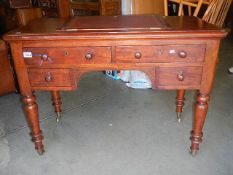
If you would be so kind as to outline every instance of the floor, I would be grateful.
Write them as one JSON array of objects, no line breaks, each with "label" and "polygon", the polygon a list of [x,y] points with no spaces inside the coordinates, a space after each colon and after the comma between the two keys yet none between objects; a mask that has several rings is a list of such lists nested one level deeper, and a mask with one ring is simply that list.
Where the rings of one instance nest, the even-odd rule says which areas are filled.
[{"label": "floor", "polygon": [[174,103],[176,92],[171,91],[134,90],[126,87],[124,83],[107,78],[101,73],[92,73],[82,78],[78,92],[62,92],[63,108],[62,122],[56,124],[50,100],[50,94],[46,92],[36,93],[39,106],[40,122],[45,138],[44,142],[46,151],[43,156],[37,155],[31,142],[21,105],[19,94],[12,94],[0,98],[0,125],[3,129],[0,133],[0,175],[39,175],[43,174],[50,175],[121,175],[150,175],[154,174],[165,175],[181,174],[190,175],[198,174],[209,175],[233,175],[233,75],[227,74],[227,68],[233,65],[233,42],[224,40],[220,54],[220,62],[217,69],[217,73],[204,132],[204,140],[196,157],[192,157],[189,153],[189,134],[192,124],[192,110],[195,91],[189,91],[186,96],[186,103],[183,115],[184,119],[181,124],[177,124]]}]

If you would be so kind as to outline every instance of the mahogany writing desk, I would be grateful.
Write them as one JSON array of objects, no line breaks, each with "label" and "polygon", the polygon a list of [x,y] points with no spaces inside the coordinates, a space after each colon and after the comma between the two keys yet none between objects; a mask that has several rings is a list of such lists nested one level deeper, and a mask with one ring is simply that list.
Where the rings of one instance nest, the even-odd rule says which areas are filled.
[{"label": "mahogany writing desk", "polygon": [[195,89],[198,93],[197,94],[194,111],[194,120],[191,135],[191,153],[195,155],[202,140],[202,131],[208,107],[209,96],[213,82],[220,41],[226,35],[225,31],[206,23],[195,17],[162,17],[154,15],[147,16],[81,17],[76,17],[69,19],[42,19],[35,21],[24,27],[20,28],[5,35],[4,39],[9,42],[11,47],[13,58],[28,121],[31,131],[32,140],[39,154],[44,153],[43,137],[38,118],[38,108],[33,91],[40,90],[51,91],[52,99],[55,110],[59,118],[61,110],[61,99],[59,95],[60,90],[76,90],[80,77],[86,72],[106,70],[139,70],[143,71],[150,77],[154,89],[177,90],[176,109],[179,121],[184,103],[185,90]]}]

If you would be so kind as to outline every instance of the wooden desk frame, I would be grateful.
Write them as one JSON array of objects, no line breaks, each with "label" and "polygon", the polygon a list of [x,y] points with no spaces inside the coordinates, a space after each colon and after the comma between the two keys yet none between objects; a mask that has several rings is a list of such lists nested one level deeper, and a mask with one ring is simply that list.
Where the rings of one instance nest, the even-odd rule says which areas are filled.
[{"label": "wooden desk frame", "polygon": [[[35,147],[39,154],[44,153],[43,136],[39,123],[38,108],[35,95],[32,93],[37,90],[44,90],[51,91],[53,104],[55,107],[55,112],[60,116],[61,108],[61,100],[59,95],[59,91],[64,90],[75,90],[82,75],[87,72],[106,70],[140,70],[146,72],[151,79],[154,89],[174,90],[178,90],[176,102],[178,116],[181,114],[184,103],[185,90],[193,89],[197,90],[197,95],[195,104],[193,126],[191,134],[191,153],[195,156],[202,140],[202,130],[205,120],[215,73],[216,62],[220,43],[220,39],[226,36],[226,32],[212,25],[210,25],[194,17],[167,17],[163,19],[172,28],[159,31],[142,30],[130,31],[114,31],[110,30],[105,32],[96,30],[71,32],[56,32],[57,27],[65,22],[61,19],[43,19],[34,22],[25,27],[9,33],[4,37],[10,44],[21,92],[29,126],[31,130],[32,141],[35,143]],[[28,51],[41,53],[41,49],[46,51],[45,59],[41,54],[32,59],[27,59],[23,57],[23,52]],[[40,26],[45,26],[42,28],[37,28]],[[47,58],[51,57],[52,61]],[[176,54],[172,55],[174,51]]]}]

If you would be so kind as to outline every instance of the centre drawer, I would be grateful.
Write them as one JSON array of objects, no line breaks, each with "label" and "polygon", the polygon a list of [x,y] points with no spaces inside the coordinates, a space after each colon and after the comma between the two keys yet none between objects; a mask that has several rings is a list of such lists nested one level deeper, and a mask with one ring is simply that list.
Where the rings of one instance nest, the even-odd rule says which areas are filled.
[{"label": "centre drawer", "polygon": [[205,53],[205,47],[207,47],[203,44],[194,44],[190,45],[166,45],[144,46],[120,46],[116,47],[116,62],[121,62],[150,63],[154,63],[185,62],[202,62],[204,61]]},{"label": "centre drawer", "polygon": [[106,63],[110,63],[111,61],[111,47],[72,47],[66,48],[62,47],[60,48],[56,48],[50,47],[52,48],[24,48],[23,51],[23,56],[25,59],[25,63],[31,65],[40,65],[38,66],[49,64],[91,64]]}]

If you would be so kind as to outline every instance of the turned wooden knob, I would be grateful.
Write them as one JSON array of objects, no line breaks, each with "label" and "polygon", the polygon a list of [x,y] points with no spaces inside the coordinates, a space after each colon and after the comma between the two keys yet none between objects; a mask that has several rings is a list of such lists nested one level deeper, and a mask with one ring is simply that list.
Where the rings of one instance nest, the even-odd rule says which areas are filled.
[{"label": "turned wooden knob", "polygon": [[50,82],[54,79],[53,78],[50,72],[46,75],[45,80],[46,82]]},{"label": "turned wooden knob", "polygon": [[140,59],[142,55],[140,52],[136,52],[135,54],[135,58],[138,59]]},{"label": "turned wooden knob", "polygon": [[40,54],[41,58],[40,67],[44,62],[45,61],[49,61],[47,62],[53,63],[52,59],[47,55],[49,54]]},{"label": "turned wooden knob", "polygon": [[187,52],[185,51],[180,51],[178,55],[179,55],[180,58],[186,58],[187,56]]},{"label": "turned wooden knob", "polygon": [[41,58],[43,61],[47,61],[49,57],[48,58],[48,54],[41,54]]},{"label": "turned wooden knob", "polygon": [[177,75],[177,79],[180,81],[184,81],[184,76],[183,72],[181,72]]},{"label": "turned wooden knob", "polygon": [[91,60],[93,58],[93,54],[91,53],[87,53],[85,56],[86,60]]}]

